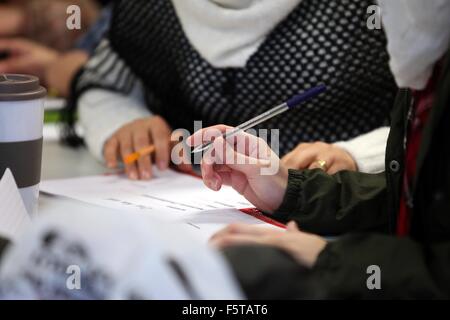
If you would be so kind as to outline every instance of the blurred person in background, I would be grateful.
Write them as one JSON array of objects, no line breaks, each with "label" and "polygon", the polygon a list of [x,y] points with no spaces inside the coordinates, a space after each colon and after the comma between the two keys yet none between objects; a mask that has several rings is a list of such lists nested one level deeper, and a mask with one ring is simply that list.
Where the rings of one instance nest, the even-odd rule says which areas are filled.
[{"label": "blurred person in background", "polygon": [[[48,88],[51,94],[66,97],[69,92],[70,84],[77,71],[86,62],[101,38],[109,27],[110,7],[101,8],[101,4],[96,1],[86,0],[67,1],[63,0],[32,0],[30,1],[8,1],[0,2],[0,52],[3,52],[3,57],[0,61],[0,73],[20,73],[37,75]],[[78,5],[81,10],[81,30],[69,30],[65,24],[69,16],[66,9],[71,5]]]},{"label": "blurred person in background", "polygon": [[[89,28],[97,19],[101,9],[96,1],[90,0],[12,0],[0,2],[0,37],[21,37],[29,39],[56,50],[63,52],[72,49],[78,40]],[[82,16],[82,28],[79,30],[72,30],[68,32],[66,22],[68,17],[67,8],[72,5],[76,5],[80,7]]]}]

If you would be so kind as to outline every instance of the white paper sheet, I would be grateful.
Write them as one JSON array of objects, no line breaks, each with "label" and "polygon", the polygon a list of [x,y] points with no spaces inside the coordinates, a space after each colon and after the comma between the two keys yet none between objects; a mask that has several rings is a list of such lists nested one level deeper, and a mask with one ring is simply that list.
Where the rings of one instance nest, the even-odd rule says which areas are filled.
[{"label": "white paper sheet", "polygon": [[[138,213],[117,211],[103,208],[89,209],[78,212],[72,212],[69,207],[68,211],[49,214],[40,217],[26,233],[4,257],[0,266],[0,299],[164,299],[241,299],[243,295],[227,263],[219,253],[195,238],[194,233],[185,230],[175,223],[166,223]],[[174,261],[178,268],[174,268]]]},{"label": "white paper sheet", "polygon": [[7,169],[0,181],[0,235],[14,242],[19,236],[21,236],[24,230],[29,227],[31,220],[26,210],[15,181],[11,171]]},{"label": "white paper sheet", "polygon": [[130,181],[126,177],[117,175],[105,176],[95,176],[71,179],[46,181],[41,183],[41,192],[55,195],[64,196],[92,204],[117,210],[136,211],[162,219],[181,222],[193,229],[198,231],[199,236],[206,239],[228,224],[238,222],[250,224],[269,225],[254,217],[241,212],[237,209],[254,207],[246,199],[229,187],[225,187],[219,192],[215,192],[206,188],[201,179],[173,171],[157,172],[153,180],[145,182],[141,181]]}]

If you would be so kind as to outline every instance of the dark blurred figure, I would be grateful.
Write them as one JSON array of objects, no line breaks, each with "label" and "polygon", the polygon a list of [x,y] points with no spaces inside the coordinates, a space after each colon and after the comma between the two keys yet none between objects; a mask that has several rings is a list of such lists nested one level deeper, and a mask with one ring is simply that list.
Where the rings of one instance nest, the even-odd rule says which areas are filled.
[{"label": "dark blurred figure", "polygon": [[[0,73],[23,73],[37,75],[48,88],[51,94],[65,97],[68,93],[72,79],[81,66],[87,61],[90,55],[109,26],[110,8],[102,5],[106,5],[107,1],[100,2],[91,0],[27,0],[0,1]],[[68,16],[67,7],[71,5],[78,5],[81,9],[81,18],[82,24],[80,30],[68,30],[66,24]]]},{"label": "dark blurred figure", "polygon": [[[4,1],[0,6],[0,37],[24,37],[38,42],[59,51],[65,51],[73,48],[79,38],[94,24],[97,19],[101,9],[98,3],[92,0],[12,0]],[[77,5],[81,8],[82,16],[82,28],[79,30],[67,30],[66,23],[68,16],[66,12],[69,5]]]}]

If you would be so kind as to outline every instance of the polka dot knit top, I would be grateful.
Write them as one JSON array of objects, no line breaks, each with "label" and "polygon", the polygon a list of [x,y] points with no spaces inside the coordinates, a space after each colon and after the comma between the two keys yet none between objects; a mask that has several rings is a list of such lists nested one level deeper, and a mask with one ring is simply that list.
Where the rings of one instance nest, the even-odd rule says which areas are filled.
[{"label": "polka dot knit top", "polygon": [[385,38],[382,30],[369,30],[366,24],[368,18],[367,9],[373,1],[355,0],[303,0],[287,18],[274,28],[257,51],[242,68],[214,68],[194,49],[185,35],[171,1],[165,0],[123,0],[116,3],[110,32],[74,83],[74,102],[85,92],[93,88],[101,88],[128,95],[138,81],[144,89],[147,106],[152,113],[162,115],[174,129],[181,128],[193,130],[194,121],[203,121],[203,127],[218,124],[237,125],[265,111],[292,96],[319,84],[326,84],[329,90],[323,95],[296,109],[262,124],[260,128],[279,129],[280,153],[284,155],[300,143],[319,140],[329,142],[346,140],[380,127],[385,123],[396,92],[396,87],[389,70]]}]

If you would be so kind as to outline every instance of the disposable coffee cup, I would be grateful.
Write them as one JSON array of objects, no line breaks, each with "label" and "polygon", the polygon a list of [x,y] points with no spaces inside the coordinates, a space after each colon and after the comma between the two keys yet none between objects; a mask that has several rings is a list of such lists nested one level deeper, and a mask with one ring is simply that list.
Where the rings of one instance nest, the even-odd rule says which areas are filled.
[{"label": "disposable coffee cup", "polygon": [[7,74],[0,74],[0,178],[8,167],[13,174],[26,208],[30,216],[37,214],[38,206],[39,188],[41,172],[43,137],[44,107],[44,101],[46,94],[46,89],[41,86],[37,77],[27,75]]}]

